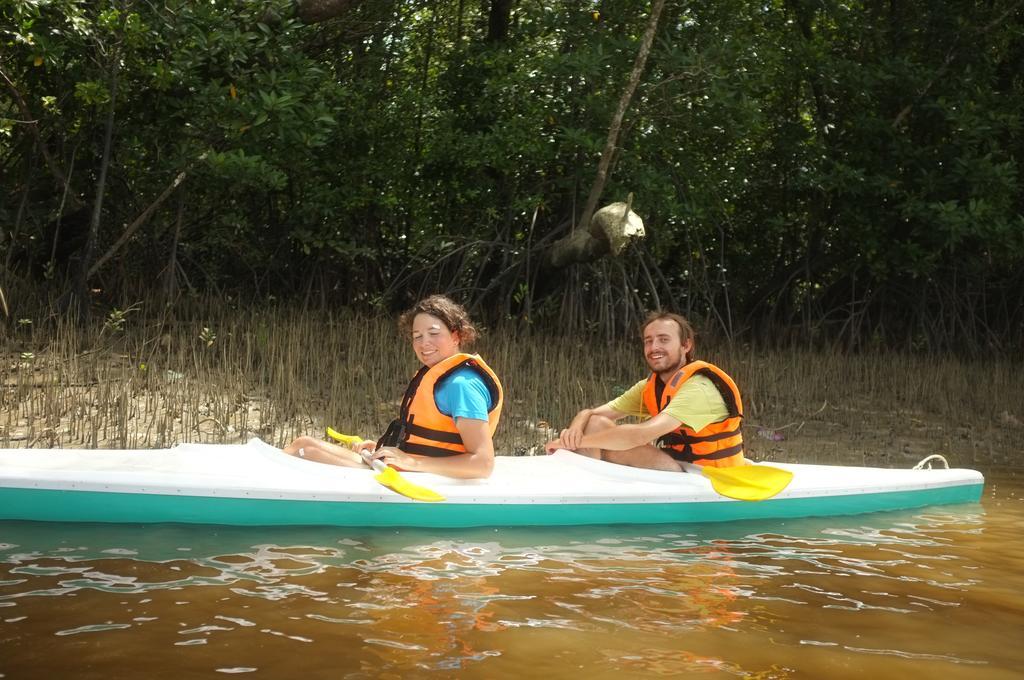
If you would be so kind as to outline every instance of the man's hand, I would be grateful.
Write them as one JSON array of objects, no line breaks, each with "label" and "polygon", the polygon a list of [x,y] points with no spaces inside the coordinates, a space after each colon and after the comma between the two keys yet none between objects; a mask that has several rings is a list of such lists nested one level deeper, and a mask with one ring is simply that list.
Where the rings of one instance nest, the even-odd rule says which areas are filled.
[{"label": "man's hand", "polygon": [[557,450],[563,448],[567,448],[563,443],[561,438],[560,438],[547,442],[544,446],[545,451],[549,454],[553,453]]},{"label": "man's hand", "polygon": [[[569,426],[561,431],[559,439],[550,442],[545,447],[550,452],[558,448],[563,448],[574,451],[582,447],[582,441],[586,429],[593,411],[592,409],[583,409],[575,416]],[[548,447],[557,443],[553,449]]]},{"label": "man's hand", "polygon": [[[560,433],[560,439],[563,443],[564,447],[571,450],[575,450],[581,447],[584,434],[584,429],[586,425],[585,421],[581,427],[577,425],[574,418],[574,422]],[[589,413],[588,418],[589,421]]]}]

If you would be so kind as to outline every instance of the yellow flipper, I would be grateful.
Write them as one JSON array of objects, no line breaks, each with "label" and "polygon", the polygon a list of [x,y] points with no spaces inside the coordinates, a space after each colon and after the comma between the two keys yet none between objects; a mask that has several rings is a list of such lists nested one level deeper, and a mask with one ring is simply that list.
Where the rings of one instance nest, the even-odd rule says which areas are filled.
[{"label": "yellow flipper", "polygon": [[703,475],[709,478],[715,491],[721,495],[738,500],[753,501],[768,499],[778,494],[788,486],[793,477],[793,473],[787,470],[758,464],[721,468],[683,464],[688,472],[697,472],[692,468],[698,468]]},{"label": "yellow flipper", "polygon": [[[379,483],[408,498],[425,502],[435,502],[444,501],[445,497],[430,489],[411,482],[402,476],[393,468],[386,466],[382,461],[372,461],[368,456],[364,456],[364,460],[378,473],[374,478]],[[360,437],[338,433],[328,426],[325,431],[331,439],[350,446],[357,444],[363,441]]]}]

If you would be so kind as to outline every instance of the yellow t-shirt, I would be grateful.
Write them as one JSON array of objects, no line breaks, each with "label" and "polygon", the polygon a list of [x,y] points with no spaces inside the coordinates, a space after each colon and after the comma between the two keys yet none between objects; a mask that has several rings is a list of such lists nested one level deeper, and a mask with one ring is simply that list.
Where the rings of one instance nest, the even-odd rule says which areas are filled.
[{"label": "yellow t-shirt", "polygon": [[[727,407],[720,393],[708,377],[701,375],[694,375],[684,383],[672,398],[663,412],[695,431],[699,431],[711,423],[725,420],[729,415]],[[626,415],[651,418],[643,404],[643,393],[647,379],[638,382],[617,398],[607,403],[607,407]]]}]

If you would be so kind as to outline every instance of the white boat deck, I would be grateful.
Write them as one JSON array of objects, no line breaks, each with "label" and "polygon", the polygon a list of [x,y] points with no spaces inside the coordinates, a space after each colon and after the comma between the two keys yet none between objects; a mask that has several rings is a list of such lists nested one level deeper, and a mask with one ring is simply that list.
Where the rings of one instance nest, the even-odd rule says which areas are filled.
[{"label": "white boat deck", "polygon": [[[375,482],[372,471],[325,465],[292,457],[256,438],[243,445],[185,444],[163,450],[132,450],[28,449],[0,450],[0,487],[192,496],[400,503],[409,501]],[[437,491],[446,497],[448,503],[541,504],[672,503],[723,501],[703,476],[631,468],[589,459],[564,450],[549,456],[521,457],[498,456],[492,477],[486,480],[456,480],[424,473],[401,473],[410,481]],[[916,490],[984,483],[981,473],[962,469],[911,470],[819,465],[772,464],[794,471],[793,482],[777,498],[807,498]]]}]

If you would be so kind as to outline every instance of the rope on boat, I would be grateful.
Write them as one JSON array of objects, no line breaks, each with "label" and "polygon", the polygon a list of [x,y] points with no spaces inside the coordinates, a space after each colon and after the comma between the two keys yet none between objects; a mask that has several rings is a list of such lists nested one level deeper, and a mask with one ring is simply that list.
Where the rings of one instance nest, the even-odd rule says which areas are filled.
[{"label": "rope on boat", "polygon": [[942,464],[945,469],[949,469],[948,461],[941,454],[933,454],[926,457],[913,467],[913,469],[933,469],[933,462],[941,461]]}]

